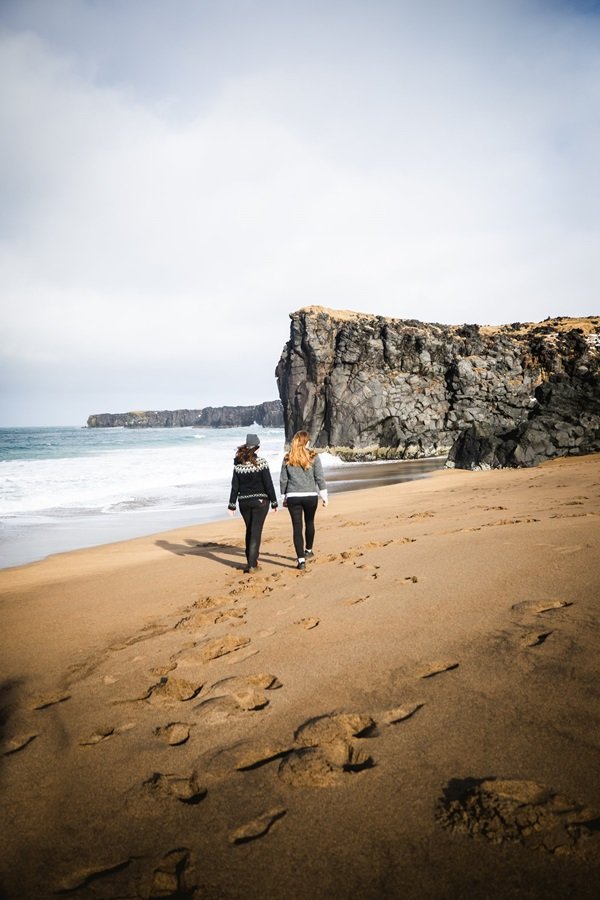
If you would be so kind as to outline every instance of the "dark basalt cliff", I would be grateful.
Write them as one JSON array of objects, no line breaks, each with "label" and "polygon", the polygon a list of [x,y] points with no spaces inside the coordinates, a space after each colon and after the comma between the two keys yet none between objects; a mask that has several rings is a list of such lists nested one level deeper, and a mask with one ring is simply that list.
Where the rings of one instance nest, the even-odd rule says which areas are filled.
[{"label": "dark basalt cliff", "polygon": [[[348,459],[409,458],[448,454],[459,438],[471,448],[466,457],[459,443],[451,453],[451,462],[458,466],[501,465],[531,465],[551,456],[600,451],[600,318],[575,319],[557,318],[537,324],[515,324],[495,327],[471,325],[449,326],[308,307],[291,314],[291,334],[276,371],[288,440],[296,430],[307,429],[317,447],[328,447]],[[473,447],[485,443],[485,459]]]},{"label": "dark basalt cliff", "polygon": [[207,407],[202,410],[198,423],[199,425],[213,427],[249,427],[255,423],[267,427],[283,427],[283,409],[280,401],[269,401],[256,406],[241,406]]},{"label": "dark basalt cliff", "polygon": [[90,415],[87,420],[87,427],[91,428],[104,427],[124,427],[139,428],[162,427],[184,427],[198,424],[198,420],[201,410],[193,410],[183,409],[171,411],[167,410],[157,411],[150,410],[144,411],[131,411],[123,413],[106,413]]},{"label": "dark basalt cliff", "polygon": [[108,413],[89,415],[87,422],[87,427],[127,427],[136,428],[201,426],[217,428],[224,427],[249,427],[256,424],[268,427],[283,427],[283,412],[281,402],[277,400],[262,403],[255,406],[236,406],[210,407],[192,410],[186,409],[170,411],[134,411],[114,414]]}]

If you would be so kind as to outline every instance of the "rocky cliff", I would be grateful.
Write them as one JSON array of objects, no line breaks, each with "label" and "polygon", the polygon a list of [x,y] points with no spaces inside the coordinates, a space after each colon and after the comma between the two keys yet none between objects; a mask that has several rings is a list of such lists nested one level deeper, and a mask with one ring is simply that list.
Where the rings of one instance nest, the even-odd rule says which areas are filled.
[{"label": "rocky cliff", "polygon": [[268,427],[283,427],[283,412],[281,402],[277,400],[262,403],[255,406],[237,406],[211,407],[190,410],[186,409],[170,411],[134,411],[113,414],[108,413],[89,415],[87,422],[87,427],[127,427],[136,428],[201,426],[218,428],[223,427],[249,427],[256,424]]},{"label": "rocky cliff", "polygon": [[123,413],[106,413],[90,415],[87,420],[87,427],[91,428],[102,427],[130,427],[134,428],[165,427],[180,427],[196,425],[202,410],[193,410],[184,409],[171,411],[167,410],[157,411],[150,410],[142,411],[131,411]]},{"label": "rocky cliff", "polygon": [[267,427],[283,427],[283,409],[280,401],[269,401],[256,406],[239,406],[209,407],[202,409],[198,424],[203,426],[214,427],[249,427],[255,423]]},{"label": "rocky cliff", "polygon": [[[556,318],[537,324],[516,324],[501,326],[449,326],[308,307],[291,314],[291,332],[276,371],[288,440],[301,427],[310,433],[316,446],[332,448],[347,458],[410,458],[447,454],[464,431],[483,428],[495,447],[504,446],[495,464],[531,464],[549,456],[600,450],[600,317],[577,319]],[[474,458],[467,462],[455,455],[455,465],[478,465]],[[522,439],[529,445],[525,453],[516,449]]]}]

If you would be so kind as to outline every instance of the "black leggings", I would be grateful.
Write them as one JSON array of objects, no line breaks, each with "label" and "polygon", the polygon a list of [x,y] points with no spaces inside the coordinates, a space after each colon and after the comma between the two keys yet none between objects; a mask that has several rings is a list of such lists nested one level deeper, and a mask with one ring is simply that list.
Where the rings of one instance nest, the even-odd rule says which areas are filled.
[{"label": "black leggings", "polygon": [[318,503],[318,496],[307,496],[303,497],[289,497],[287,500],[287,505],[292,522],[294,547],[298,558],[304,558],[305,554],[305,549],[303,541],[303,517],[304,515],[306,547],[312,550],[315,534],[315,528],[314,521]]},{"label": "black leggings", "polygon": [[239,508],[246,526],[246,533],[245,550],[248,566],[252,568],[257,566],[262,532],[264,523],[269,510],[269,501],[266,499],[254,498],[239,501]]}]

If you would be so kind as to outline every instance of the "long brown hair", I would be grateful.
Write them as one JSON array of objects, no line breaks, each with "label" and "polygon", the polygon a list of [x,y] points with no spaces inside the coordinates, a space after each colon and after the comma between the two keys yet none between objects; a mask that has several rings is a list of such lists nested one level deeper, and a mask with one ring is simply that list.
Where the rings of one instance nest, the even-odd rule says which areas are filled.
[{"label": "long brown hair", "polygon": [[314,450],[308,449],[307,444],[309,443],[310,437],[306,431],[299,431],[293,437],[291,441],[289,450],[285,457],[286,464],[301,467],[306,470],[312,465],[317,454]]},{"label": "long brown hair", "polygon": [[234,464],[249,464],[254,466],[258,466],[257,447],[250,447],[245,444],[238,447],[234,458]]}]

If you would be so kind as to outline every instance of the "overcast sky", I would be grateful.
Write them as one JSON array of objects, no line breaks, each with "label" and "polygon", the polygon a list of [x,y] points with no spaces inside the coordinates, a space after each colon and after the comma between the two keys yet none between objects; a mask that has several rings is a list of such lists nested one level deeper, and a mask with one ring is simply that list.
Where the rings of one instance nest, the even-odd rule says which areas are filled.
[{"label": "overcast sky", "polygon": [[262,402],[277,397],[274,369],[289,333],[289,311],[312,304],[443,323],[537,321],[549,316],[599,314],[600,3],[583,0],[157,0],[0,0],[0,143],[1,425],[84,424],[89,413]]}]

